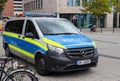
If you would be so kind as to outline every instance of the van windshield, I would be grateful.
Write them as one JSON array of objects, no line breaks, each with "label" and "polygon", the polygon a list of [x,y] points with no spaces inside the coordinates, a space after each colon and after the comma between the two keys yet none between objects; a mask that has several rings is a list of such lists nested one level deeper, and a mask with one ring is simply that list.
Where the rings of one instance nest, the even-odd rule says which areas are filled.
[{"label": "van windshield", "polygon": [[57,19],[37,19],[36,21],[41,31],[44,35],[56,35],[69,34],[80,34],[79,30],[71,23],[69,21],[65,19],[59,19],[55,18]]}]

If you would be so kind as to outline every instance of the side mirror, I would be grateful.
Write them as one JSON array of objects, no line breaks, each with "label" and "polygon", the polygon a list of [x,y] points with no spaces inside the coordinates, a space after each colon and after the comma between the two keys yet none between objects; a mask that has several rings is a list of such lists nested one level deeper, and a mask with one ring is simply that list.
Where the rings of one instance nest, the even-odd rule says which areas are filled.
[{"label": "side mirror", "polygon": [[32,32],[29,32],[25,34],[25,37],[32,38],[34,38],[34,36]]}]

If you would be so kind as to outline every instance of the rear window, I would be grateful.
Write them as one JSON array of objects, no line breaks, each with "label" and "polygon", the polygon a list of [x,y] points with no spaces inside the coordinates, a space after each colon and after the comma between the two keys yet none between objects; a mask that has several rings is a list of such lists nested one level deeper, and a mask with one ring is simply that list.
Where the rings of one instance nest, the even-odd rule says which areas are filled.
[{"label": "rear window", "polygon": [[11,32],[15,33],[22,34],[23,24],[24,24],[24,20],[13,20],[15,21],[11,21],[7,22],[5,29],[5,31]]}]

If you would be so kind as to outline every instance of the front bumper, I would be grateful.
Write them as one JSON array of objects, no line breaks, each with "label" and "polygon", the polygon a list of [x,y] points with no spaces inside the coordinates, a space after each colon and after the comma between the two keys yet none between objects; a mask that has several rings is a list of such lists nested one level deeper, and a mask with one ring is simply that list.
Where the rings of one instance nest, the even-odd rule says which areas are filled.
[{"label": "front bumper", "polygon": [[[87,69],[91,67],[96,67],[98,62],[98,58],[99,56],[97,52],[94,53],[97,53],[93,55],[88,57],[84,57],[80,59],[72,59],[68,57],[64,54],[65,55],[54,55],[53,52],[52,52],[49,50],[48,50],[45,55],[46,60],[47,64],[47,67],[48,71],[53,72],[62,72],[69,71],[82,70]],[[77,66],[76,61],[81,60],[86,60],[89,59],[91,60],[91,63],[89,64],[82,65],[78,65]]]}]

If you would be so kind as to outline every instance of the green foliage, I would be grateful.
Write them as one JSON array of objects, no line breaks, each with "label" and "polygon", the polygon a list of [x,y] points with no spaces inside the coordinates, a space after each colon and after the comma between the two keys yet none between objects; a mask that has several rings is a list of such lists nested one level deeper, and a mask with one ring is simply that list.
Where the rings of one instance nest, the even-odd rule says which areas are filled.
[{"label": "green foliage", "polygon": [[116,12],[120,12],[120,0],[112,0],[113,7],[114,5],[116,8]]},{"label": "green foliage", "polygon": [[85,7],[83,8],[85,9],[80,9],[82,12],[86,14],[86,13],[90,13],[94,15],[95,16],[101,15],[105,15],[107,13],[111,13],[112,12],[111,8],[109,4],[109,0],[95,0],[92,2],[87,2]]},{"label": "green foliage", "polygon": [[88,2],[86,3],[84,8],[83,9],[79,9],[81,10],[83,14],[91,13],[92,15],[96,16],[97,21],[96,24],[98,28],[99,15],[105,15],[107,13],[111,13],[112,11],[112,5],[110,5],[111,0],[93,0],[92,2]]},{"label": "green foliage", "polygon": [[7,0],[0,0],[0,11],[2,11],[5,3]]}]

